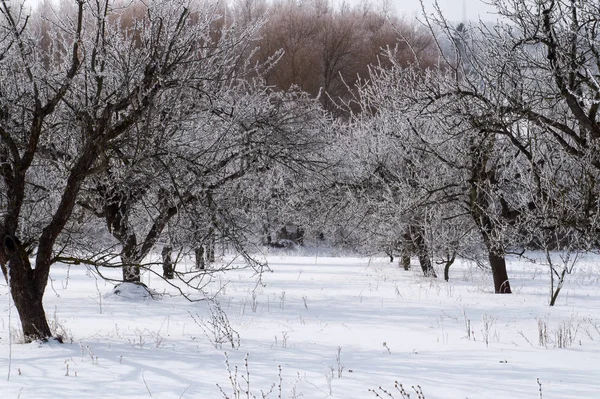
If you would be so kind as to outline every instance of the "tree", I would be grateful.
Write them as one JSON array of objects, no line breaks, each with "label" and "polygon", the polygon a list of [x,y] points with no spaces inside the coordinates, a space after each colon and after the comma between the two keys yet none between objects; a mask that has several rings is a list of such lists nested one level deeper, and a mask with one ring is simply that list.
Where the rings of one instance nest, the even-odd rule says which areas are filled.
[{"label": "tree", "polygon": [[263,35],[257,56],[259,60],[267,60],[276,50],[283,49],[283,55],[280,62],[266,75],[268,83],[286,91],[292,84],[320,99],[325,108],[336,116],[341,116],[343,109],[337,104],[340,99],[349,100],[352,92],[347,88],[353,88],[359,76],[364,78],[368,76],[368,65],[386,61],[378,59],[381,51],[387,47],[397,47],[398,59],[405,64],[417,58],[424,63],[432,64],[435,60],[432,37],[427,30],[415,24],[399,18],[386,10],[376,10],[366,3],[351,8],[346,3],[335,9],[328,0],[319,0],[308,2],[302,2],[295,0],[280,0],[273,2],[266,12],[269,17],[262,30]]},{"label": "tree", "polygon": [[[439,163],[414,135],[403,108],[398,108],[400,99],[397,86],[385,76],[390,70],[384,67],[373,67],[369,81],[357,89],[361,113],[354,113],[338,144],[342,147],[341,167],[348,172],[337,187],[355,198],[356,208],[351,208],[360,220],[359,233],[370,250],[385,251],[393,261],[393,253],[399,250],[403,268],[410,268],[410,255],[416,254],[425,276],[436,277],[431,258],[435,257],[431,247],[430,233],[435,209],[441,206],[448,210],[446,194],[453,187],[446,179],[453,177],[445,174]],[[440,188],[438,184],[447,185]]]},{"label": "tree", "polygon": [[[74,10],[65,9],[60,20],[53,21],[57,28],[48,47],[37,47],[43,32],[29,24],[23,9],[6,1],[0,2],[0,26],[2,30],[0,70],[0,151],[2,206],[0,233],[0,262],[21,320],[26,340],[44,339],[52,335],[43,310],[42,300],[51,265],[58,260],[56,246],[66,229],[77,228],[77,221],[73,217],[84,186],[91,177],[106,168],[106,152],[118,152],[118,146],[143,130],[144,123],[160,121],[161,111],[180,110],[188,103],[184,94],[195,89],[204,78],[210,59],[204,59],[203,44],[211,42],[209,26],[216,16],[210,7],[197,8],[186,1],[155,2],[145,7],[147,17],[136,21],[130,29],[123,29],[118,16],[107,18],[115,10],[111,1],[79,1]],[[49,58],[44,54],[50,48],[54,57]],[[39,218],[31,218],[33,212],[41,214]],[[162,202],[164,207],[170,208],[169,202]]]},{"label": "tree", "polygon": [[[177,47],[171,46],[171,56],[184,62],[188,56],[204,60],[190,69],[188,77],[179,76],[188,82],[171,97],[161,97],[145,114],[138,125],[132,126],[131,133],[102,153],[102,169],[91,179],[86,191],[88,195],[80,203],[96,215],[105,219],[108,230],[121,246],[120,256],[123,267],[123,282],[140,282],[140,265],[153,248],[173,218],[179,211],[193,203],[206,202],[214,188],[209,181],[217,177],[223,181],[240,177],[246,172],[231,166],[239,163],[244,147],[240,141],[237,152],[227,152],[227,148],[240,138],[226,132],[234,126],[234,114],[247,112],[238,109],[232,100],[248,91],[259,93],[263,88],[255,88],[245,80],[248,76],[247,48],[251,46],[259,24],[243,28],[223,27],[218,22],[220,15],[211,13],[204,21],[186,10],[178,22],[182,27],[202,31],[202,36],[191,35],[182,30]],[[142,52],[157,50],[152,47],[153,41],[160,40],[162,32],[151,28],[159,16],[155,16],[152,9],[148,9],[139,22],[132,24],[140,38]],[[128,65],[114,65],[125,72]]]},{"label": "tree", "polygon": [[[191,124],[187,124],[179,133],[148,153],[139,152],[139,164],[134,163],[135,156],[127,157],[128,161],[111,170],[111,175],[96,186],[96,196],[92,201],[96,206],[88,206],[109,221],[108,226],[122,246],[121,258],[124,266],[124,281],[139,282],[142,262],[167,227],[171,236],[175,236],[178,244],[194,247],[198,269],[204,270],[205,263],[215,262],[215,238],[229,241],[237,251],[243,252],[255,218],[251,214],[257,210],[259,199],[251,195],[250,182],[259,184],[261,177],[275,168],[285,168],[299,172],[312,164],[320,149],[323,116],[319,104],[302,93],[274,91],[255,77],[252,84],[240,77],[237,82],[229,81],[221,91],[214,90],[211,100],[190,116]],[[111,184],[110,196],[105,195],[104,186]],[[119,146],[119,154],[125,153],[127,146]],[[196,99],[195,104],[202,104],[202,99]],[[128,180],[116,179],[115,175]]]},{"label": "tree", "polygon": [[484,239],[497,255],[512,247],[561,248],[569,252],[597,246],[598,174],[598,87],[597,83],[598,45],[596,26],[600,16],[597,8],[585,2],[569,1],[536,2],[527,0],[510,1],[498,0],[493,2],[503,20],[493,26],[481,24],[458,30],[453,28],[440,16],[429,19],[431,26],[441,32],[438,43],[454,43],[456,56],[443,59],[444,68],[452,73],[445,77],[451,85],[436,84],[437,88],[424,92],[421,98],[442,103],[480,133],[479,144],[474,147],[471,186],[475,220],[479,221]]},{"label": "tree", "polygon": [[452,262],[460,245],[456,237],[469,237],[472,229],[477,229],[488,253],[488,259],[494,279],[494,288],[496,293],[510,293],[510,287],[506,270],[505,254],[514,243],[523,244],[516,238],[524,220],[517,210],[527,207],[532,198],[525,195],[525,183],[530,176],[525,170],[530,164],[524,155],[512,147],[512,143],[494,129],[497,119],[485,106],[455,93],[455,87],[471,86],[472,75],[463,68],[465,64],[446,59],[447,66],[423,69],[417,62],[410,65],[401,65],[394,52],[391,48],[386,55],[392,67],[380,66],[372,68],[369,81],[358,89],[359,98],[363,112],[355,117],[356,124],[365,130],[359,135],[370,138],[354,141],[366,157],[365,162],[372,167],[369,173],[384,183],[385,189],[394,195],[383,195],[381,208],[396,210],[395,224],[406,226],[399,241],[412,244],[420,258],[424,271],[430,268],[423,254],[431,251],[426,249],[424,236],[431,226],[442,226],[464,220],[466,214],[471,222],[458,224],[462,230],[446,241],[438,234],[436,238],[445,242],[429,243],[436,248],[444,248],[446,262]]}]

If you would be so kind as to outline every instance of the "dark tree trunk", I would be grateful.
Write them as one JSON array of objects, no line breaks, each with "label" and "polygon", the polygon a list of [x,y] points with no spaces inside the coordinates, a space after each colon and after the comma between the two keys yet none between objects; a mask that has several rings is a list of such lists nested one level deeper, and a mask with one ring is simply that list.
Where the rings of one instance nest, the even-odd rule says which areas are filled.
[{"label": "dark tree trunk", "polygon": [[437,278],[437,275],[434,268],[433,268],[431,260],[428,255],[427,253],[420,253],[418,257],[423,272],[426,277],[432,277]]},{"label": "dark tree trunk", "polygon": [[495,293],[500,294],[506,294],[511,293],[510,285],[506,268],[506,264],[502,242],[495,239],[496,233],[503,226],[488,214],[491,203],[496,202],[490,197],[495,190],[493,188],[496,170],[489,167],[490,150],[495,140],[495,136],[483,133],[483,141],[471,143],[471,174],[469,196],[469,206],[471,215],[481,234],[485,245],[488,251],[488,257],[493,276]]},{"label": "dark tree trunk", "polygon": [[406,253],[403,253],[401,256],[401,264],[405,271],[406,270],[407,271],[411,269],[411,259],[410,254]]},{"label": "dark tree trunk", "polygon": [[206,262],[209,263],[214,263],[215,261],[215,239],[214,234],[210,234],[210,235],[207,239],[205,245],[205,250]]},{"label": "dark tree trunk", "polygon": [[141,270],[140,265],[148,254],[151,251],[172,217],[177,213],[177,206],[170,205],[164,198],[167,194],[163,189],[158,193],[162,197],[161,206],[161,211],[154,220],[146,235],[139,244],[136,232],[134,228],[129,222],[129,214],[133,212],[134,204],[131,200],[126,192],[100,186],[96,188],[106,199],[103,210],[109,232],[121,243],[122,247],[121,254],[121,258],[123,265],[123,282],[141,283]]},{"label": "dark tree trunk", "polygon": [[493,251],[489,251],[489,260],[492,271],[493,278],[494,282],[495,293],[500,294],[507,294],[512,293],[506,267],[506,261],[504,255],[498,255]]},{"label": "dark tree trunk", "polygon": [[20,318],[25,341],[30,342],[36,339],[47,339],[52,335],[49,326],[47,322],[43,305],[43,298],[44,290],[40,290],[36,287],[34,273],[29,260],[25,251],[16,244],[10,238],[10,243],[8,247],[12,247],[9,256],[9,260],[3,268],[8,273],[7,280],[10,284],[11,295]]},{"label": "dark tree trunk", "polygon": [[405,271],[411,270],[411,255],[414,251],[414,246],[412,240],[410,227],[406,229],[406,230],[402,236],[401,246],[402,250],[401,255],[401,264]]},{"label": "dark tree trunk", "polygon": [[[455,261],[456,260],[457,252],[458,251],[454,250],[451,255],[448,251],[444,267],[444,279],[446,282],[449,281],[449,270]],[[458,245],[457,242],[456,245]]]},{"label": "dark tree trunk", "polygon": [[305,230],[302,228],[298,228],[298,233],[296,241],[298,245],[303,246],[304,246],[304,238]]},{"label": "dark tree trunk", "polygon": [[137,283],[141,282],[141,271],[139,266],[135,265],[125,265],[127,266],[123,266],[123,282]]},{"label": "dark tree trunk", "polygon": [[141,270],[139,265],[134,258],[131,258],[126,255],[122,255],[121,258],[123,265],[122,270],[123,278],[123,282],[136,283],[141,283]]},{"label": "dark tree trunk", "polygon": [[445,263],[444,270],[444,279],[445,281],[449,281],[449,270],[452,264],[454,263],[456,254],[451,257],[453,258],[448,259]]},{"label": "dark tree trunk", "polygon": [[106,192],[105,188],[100,185],[99,189],[101,193],[110,198],[104,206],[104,214],[109,232],[121,243],[122,247],[121,251],[122,271],[122,278],[123,282],[137,283],[141,282],[141,273],[138,260],[139,256],[137,250],[138,245],[136,236],[128,222],[128,213],[130,209],[130,205],[124,192],[114,190]]},{"label": "dark tree trunk", "polygon": [[203,245],[199,245],[194,249],[195,259],[195,263],[196,269],[200,270],[204,270],[205,268],[204,252],[204,248]]},{"label": "dark tree trunk", "polygon": [[271,245],[272,241],[272,239],[270,231],[270,225],[268,224],[263,224],[262,227],[262,237],[261,242],[262,240],[262,245],[269,246]]},{"label": "dark tree trunk", "polygon": [[30,342],[35,339],[48,339],[52,334],[48,324],[43,306],[42,297],[29,285],[24,287],[20,284],[15,282],[11,282],[11,293],[20,318],[25,342]]},{"label": "dark tree trunk", "polygon": [[417,252],[418,258],[423,272],[426,277],[432,277],[437,278],[436,272],[432,265],[427,244],[424,238],[423,229],[420,227],[411,228],[411,235],[414,246]]},{"label": "dark tree trunk", "polygon": [[558,297],[562,287],[559,286],[556,290],[552,292],[551,299],[549,305],[550,307],[555,306],[556,301]]},{"label": "dark tree trunk", "polygon": [[173,279],[174,277],[175,267],[171,257],[172,253],[172,248],[168,246],[164,246],[162,250],[163,270],[163,277],[167,279]]}]

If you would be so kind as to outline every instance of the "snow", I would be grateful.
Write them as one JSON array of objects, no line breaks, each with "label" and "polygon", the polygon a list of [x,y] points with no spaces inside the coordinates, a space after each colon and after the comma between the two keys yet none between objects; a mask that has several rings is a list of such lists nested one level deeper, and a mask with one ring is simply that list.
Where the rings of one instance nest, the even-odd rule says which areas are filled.
[{"label": "snow", "polygon": [[107,299],[112,299],[119,300],[117,299],[132,300],[146,300],[152,298],[157,299],[160,295],[160,294],[144,285],[141,284],[127,283],[124,282],[116,286],[108,293],[103,296]]},{"label": "snow", "polygon": [[[273,255],[268,260],[274,272],[263,275],[264,286],[257,287],[250,270],[217,275],[210,287],[218,302],[191,302],[177,295],[148,296],[148,292],[140,286],[122,288],[121,295],[114,295],[113,284],[100,280],[87,269],[59,265],[53,269],[44,304],[51,323],[66,342],[13,344],[10,379],[9,372],[9,330],[17,335],[16,309],[10,321],[7,284],[0,284],[0,398],[214,398],[223,398],[217,383],[228,397],[246,398],[247,386],[258,399],[275,384],[269,398],[278,398],[281,377],[281,398],[374,398],[379,386],[393,393],[395,398],[403,397],[394,389],[394,381],[402,383],[412,399],[418,397],[410,387],[420,385],[427,399],[540,398],[538,377],[545,399],[597,399],[600,386],[600,259],[591,255],[583,258],[566,284],[554,308],[548,307],[548,270],[543,264],[511,259],[509,268],[514,295],[492,295],[490,276],[466,261],[452,267],[450,283],[421,277],[417,266],[407,272],[381,258],[334,258]],[[175,290],[154,276],[145,275],[145,283],[161,294],[175,294]],[[223,310],[232,328],[240,334],[239,349],[233,332],[220,324]],[[239,396],[234,395],[226,361],[230,364],[231,377],[240,384]],[[234,347],[226,338],[232,333]]]}]

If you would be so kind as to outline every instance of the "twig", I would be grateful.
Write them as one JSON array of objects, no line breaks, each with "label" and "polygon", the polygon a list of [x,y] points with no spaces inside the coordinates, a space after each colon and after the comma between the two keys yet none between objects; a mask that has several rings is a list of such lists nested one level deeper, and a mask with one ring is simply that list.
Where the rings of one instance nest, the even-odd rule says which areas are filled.
[{"label": "twig", "polygon": [[[148,393],[150,397],[154,397],[153,396],[150,390],[146,380],[145,379],[144,375],[144,371],[142,370],[141,376]],[[185,391],[184,392],[185,394]]]},{"label": "twig", "polygon": [[533,347],[534,347],[534,346],[530,340],[524,335],[523,331],[520,330],[516,332],[521,336]]},{"label": "twig", "polygon": [[179,397],[179,399],[182,399],[183,395],[185,394],[190,387],[189,385],[188,388],[187,386]]}]

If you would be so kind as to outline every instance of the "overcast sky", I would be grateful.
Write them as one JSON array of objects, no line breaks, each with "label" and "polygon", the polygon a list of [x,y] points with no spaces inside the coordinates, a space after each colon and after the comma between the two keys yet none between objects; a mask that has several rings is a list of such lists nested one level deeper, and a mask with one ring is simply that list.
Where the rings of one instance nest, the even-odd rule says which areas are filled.
[{"label": "overcast sky", "polygon": [[[494,12],[494,8],[486,4],[480,0],[438,0],[438,3],[444,14],[450,21],[462,21],[464,16],[468,20],[477,21],[480,17],[484,20],[495,20]],[[408,17],[421,17],[422,15],[420,0],[387,0],[394,6],[399,16],[404,15]],[[331,0],[338,5],[344,2],[354,5],[361,3],[366,0]],[[426,11],[430,15],[433,11],[433,4],[435,0],[424,0]],[[384,0],[367,0],[375,6],[380,6]],[[27,4],[36,4],[41,0],[27,0]]]},{"label": "overcast sky", "polygon": [[[484,3],[480,0],[438,0],[439,5],[447,19],[454,21],[463,21],[463,14],[467,20],[477,20],[481,17],[482,20],[495,20],[496,18],[493,14],[494,8]],[[399,15],[406,15],[407,17],[422,16],[421,4],[419,0],[389,0],[394,7]],[[433,6],[434,0],[424,0],[426,11],[429,14],[433,12]],[[362,0],[334,0],[335,3],[340,4],[345,1],[350,4],[354,5],[362,2]],[[369,0],[372,4],[377,5],[381,4],[382,0]]]}]

